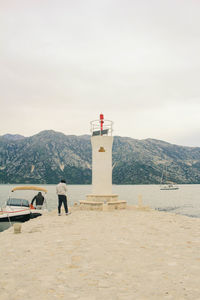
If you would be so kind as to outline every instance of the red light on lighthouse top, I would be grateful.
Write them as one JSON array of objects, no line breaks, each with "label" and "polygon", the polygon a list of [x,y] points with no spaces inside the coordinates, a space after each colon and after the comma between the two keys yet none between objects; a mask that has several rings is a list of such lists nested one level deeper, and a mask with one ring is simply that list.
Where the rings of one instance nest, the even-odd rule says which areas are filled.
[{"label": "red light on lighthouse top", "polygon": [[112,121],[104,119],[104,115],[102,113],[99,115],[99,119],[94,120],[90,122],[91,126],[91,130],[92,136],[112,136],[113,128],[112,130],[113,123]]},{"label": "red light on lighthouse top", "polygon": [[101,132],[103,130],[104,116],[103,114],[100,114],[100,120],[101,128]]}]

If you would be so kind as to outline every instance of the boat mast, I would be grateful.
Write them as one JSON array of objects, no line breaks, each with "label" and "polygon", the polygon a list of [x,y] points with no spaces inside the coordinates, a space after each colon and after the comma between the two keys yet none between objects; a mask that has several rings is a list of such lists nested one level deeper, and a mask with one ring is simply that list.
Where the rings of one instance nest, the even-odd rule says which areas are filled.
[{"label": "boat mast", "polygon": [[160,184],[162,184],[164,171],[164,165],[163,168],[161,178]]}]

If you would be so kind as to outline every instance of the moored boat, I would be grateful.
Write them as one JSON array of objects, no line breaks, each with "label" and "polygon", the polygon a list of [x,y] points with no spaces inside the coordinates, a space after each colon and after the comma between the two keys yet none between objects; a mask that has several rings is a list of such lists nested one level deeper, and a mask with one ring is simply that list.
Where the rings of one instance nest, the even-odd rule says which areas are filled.
[{"label": "moored boat", "polygon": [[23,195],[23,197],[14,197],[10,195],[4,206],[0,211],[0,222],[10,222],[8,223],[17,222],[25,222],[33,218],[40,216],[47,210],[47,206],[46,197],[47,190],[43,188],[35,186],[18,186],[20,187],[16,187],[11,190],[12,193],[18,191],[38,191],[43,192],[44,196],[44,203],[41,207],[41,204],[38,208],[37,206],[38,205],[34,206],[30,203],[30,200],[25,199]]},{"label": "moored boat", "polygon": [[160,190],[177,190],[179,189],[178,185],[177,185],[170,181],[165,181],[165,184],[163,179],[164,177],[164,172],[165,174],[165,179],[167,176],[167,167],[166,165],[164,170],[164,166],[163,169],[163,170],[161,178],[160,186]]},{"label": "moored boat", "polygon": [[170,184],[165,184],[160,186],[160,190],[177,190],[180,188],[178,186],[172,183],[168,183]]}]

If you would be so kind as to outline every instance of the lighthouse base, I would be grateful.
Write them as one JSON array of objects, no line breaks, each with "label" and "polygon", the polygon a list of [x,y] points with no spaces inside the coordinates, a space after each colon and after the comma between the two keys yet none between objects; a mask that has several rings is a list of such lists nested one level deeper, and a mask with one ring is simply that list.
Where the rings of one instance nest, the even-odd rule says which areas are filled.
[{"label": "lighthouse base", "polygon": [[118,194],[102,195],[91,194],[86,196],[86,200],[84,201],[80,201],[80,209],[85,210],[97,210],[101,211],[103,210],[108,211],[118,209],[125,209],[126,207],[126,201],[120,200],[118,200]]},{"label": "lighthouse base", "polygon": [[101,195],[93,194],[90,194],[86,195],[87,202],[88,201],[97,202],[101,202],[105,203],[113,201],[118,201],[118,195],[116,194],[105,194]]}]

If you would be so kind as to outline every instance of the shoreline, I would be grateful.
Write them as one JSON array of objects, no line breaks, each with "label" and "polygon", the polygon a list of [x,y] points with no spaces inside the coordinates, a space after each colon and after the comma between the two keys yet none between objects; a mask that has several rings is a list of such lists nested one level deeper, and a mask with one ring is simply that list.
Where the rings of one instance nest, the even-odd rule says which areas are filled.
[{"label": "shoreline", "polygon": [[22,232],[18,234],[13,234],[13,227],[0,233],[1,252],[0,284],[1,292],[1,300],[17,300],[29,297],[30,300],[41,299],[79,299],[98,300],[106,298],[115,300],[121,299],[200,299],[199,279],[200,271],[200,219],[153,210],[145,211],[129,206],[126,210],[112,211],[84,211],[75,206],[71,208],[72,214],[68,216],[63,215],[59,218],[56,211],[49,212],[43,216],[22,224]]}]

